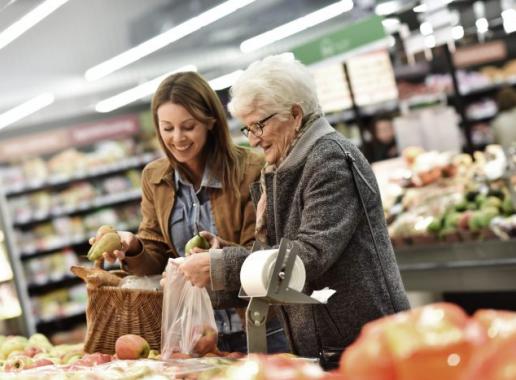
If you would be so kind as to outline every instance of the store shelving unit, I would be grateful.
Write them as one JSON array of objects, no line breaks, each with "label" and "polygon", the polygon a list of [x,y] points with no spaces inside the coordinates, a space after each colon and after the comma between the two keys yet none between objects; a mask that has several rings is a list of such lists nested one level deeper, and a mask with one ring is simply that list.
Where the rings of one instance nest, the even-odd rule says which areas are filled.
[{"label": "store shelving unit", "polygon": [[[24,312],[25,321],[31,333],[36,331],[51,335],[62,330],[68,330],[85,321],[86,291],[84,283],[69,272],[69,267],[86,260],[85,256],[89,248],[88,240],[100,224],[110,224],[120,230],[136,231],[140,219],[137,215],[141,198],[140,177],[142,167],[161,155],[148,149],[154,144],[143,145],[135,115],[114,119],[113,125],[120,127],[118,135],[108,128],[110,121],[103,121],[97,124],[73,127],[71,132],[86,140],[82,143],[64,146],[59,150],[45,152],[44,155],[15,158],[15,165],[21,165],[27,160],[39,160],[38,165],[47,165],[48,175],[26,176],[24,181],[15,173],[15,180],[3,184],[4,193],[0,195],[1,200],[0,209],[7,217],[10,260],[18,270],[15,277],[18,288],[22,290],[18,296],[28,312]],[[57,162],[55,156],[66,150],[76,150],[71,156],[83,161],[62,170],[51,170],[49,164]],[[106,156],[106,142],[114,147],[113,156]],[[7,176],[18,170],[7,168]]]},{"label": "store shelving unit", "polygon": [[399,267],[406,289],[410,291],[442,292],[503,291],[516,291],[516,240],[501,241],[496,239],[490,241],[466,242],[451,244],[437,244],[398,248],[395,249]]}]

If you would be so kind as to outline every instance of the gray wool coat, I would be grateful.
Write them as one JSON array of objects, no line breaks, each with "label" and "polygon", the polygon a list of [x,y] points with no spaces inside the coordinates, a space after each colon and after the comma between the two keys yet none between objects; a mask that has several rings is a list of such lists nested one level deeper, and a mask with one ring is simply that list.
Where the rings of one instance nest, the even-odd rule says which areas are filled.
[{"label": "gray wool coat", "polygon": [[[267,207],[267,234],[271,246],[277,246],[284,237],[294,242],[296,252],[306,266],[305,294],[328,286],[338,292],[328,300],[327,308],[321,305],[296,305],[274,306],[282,322],[293,353],[301,356],[316,357],[322,346],[335,347],[345,347],[353,342],[365,323],[383,316],[408,309],[409,305],[389,238],[376,179],[367,161],[355,146],[336,132],[324,118],[319,118],[302,136],[277,171],[266,175]],[[239,272],[243,262],[250,252],[240,247],[228,247],[211,254],[211,273],[212,289],[230,291],[240,288]],[[379,252],[376,253],[364,212],[359,200],[346,157],[339,144],[355,158],[355,163],[364,178],[357,177],[358,188],[366,204]],[[256,203],[260,195],[259,182],[251,185],[253,198]]]}]

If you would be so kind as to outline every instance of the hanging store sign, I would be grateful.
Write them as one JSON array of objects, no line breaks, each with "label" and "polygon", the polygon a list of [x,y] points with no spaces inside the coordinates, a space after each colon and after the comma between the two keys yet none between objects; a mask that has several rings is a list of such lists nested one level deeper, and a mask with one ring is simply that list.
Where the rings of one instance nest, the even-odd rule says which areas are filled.
[{"label": "hanging store sign", "polygon": [[344,56],[374,45],[374,49],[378,47],[377,43],[386,44],[386,35],[382,23],[382,18],[378,16],[373,16],[355,23],[297,47],[292,51],[297,59],[308,65],[316,63],[332,58],[338,58],[342,61]]}]

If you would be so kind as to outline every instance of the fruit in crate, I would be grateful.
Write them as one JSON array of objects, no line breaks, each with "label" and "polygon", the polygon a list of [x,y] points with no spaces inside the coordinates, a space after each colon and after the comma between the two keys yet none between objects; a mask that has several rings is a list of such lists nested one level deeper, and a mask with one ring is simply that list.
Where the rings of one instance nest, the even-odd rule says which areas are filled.
[{"label": "fruit in crate", "polygon": [[193,348],[193,353],[194,353],[200,356],[203,356],[211,352],[215,352],[217,348],[217,344],[218,334],[216,330],[212,326],[208,325],[202,326],[196,326],[194,329],[194,335],[198,334],[199,337]]},{"label": "fruit in crate", "polygon": [[193,237],[186,243],[184,251],[186,256],[188,256],[193,248],[200,248],[206,250],[210,248],[210,244],[209,243],[204,237],[199,234],[197,234]]},{"label": "fruit in crate", "polygon": [[24,351],[27,345],[28,341],[25,337],[17,336],[8,336],[0,346],[0,360],[6,360],[12,352],[20,352]]},{"label": "fruit in crate", "polygon": [[437,303],[376,320],[365,325],[358,338],[341,356],[341,371],[345,378],[388,380],[428,380],[432,379],[446,380],[459,379],[470,363],[474,353],[484,345],[488,338],[485,330],[479,322],[469,318],[462,309],[452,304]]},{"label": "fruit in crate", "polygon": [[10,358],[5,362],[3,367],[3,371],[7,372],[18,371],[35,367],[36,363],[32,358],[21,355],[17,355],[19,356],[14,356]]},{"label": "fruit in crate", "polygon": [[29,346],[33,346],[41,349],[41,351],[47,351],[51,349],[52,345],[46,336],[42,334],[38,333],[31,335],[28,342]]},{"label": "fruit in crate", "polygon": [[97,236],[94,243],[88,252],[87,257],[90,261],[95,261],[102,257],[103,252],[111,252],[122,249],[122,245],[119,234],[115,230],[108,226],[101,226],[97,232]]},{"label": "fruit in crate", "polygon": [[461,380],[507,380],[516,378],[516,312],[489,310],[479,310],[473,315],[473,319],[477,320],[483,326],[490,339],[481,349],[476,352],[472,359],[472,363]]},{"label": "fruit in crate", "polygon": [[118,338],[115,344],[115,350],[116,354],[119,359],[135,360],[136,359],[147,358],[149,355],[150,347],[147,341],[143,338],[137,335],[133,334],[126,334]]}]

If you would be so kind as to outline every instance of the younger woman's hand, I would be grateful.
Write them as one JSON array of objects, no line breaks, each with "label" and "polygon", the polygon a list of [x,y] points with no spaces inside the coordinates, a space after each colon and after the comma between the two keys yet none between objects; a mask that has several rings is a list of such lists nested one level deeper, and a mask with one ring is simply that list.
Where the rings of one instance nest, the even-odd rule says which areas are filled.
[{"label": "younger woman's hand", "polygon": [[[102,255],[106,262],[113,264],[117,259],[121,261],[127,256],[132,254],[134,255],[138,253],[141,248],[140,243],[138,239],[133,233],[126,231],[117,231],[121,241],[122,246],[122,250],[115,250],[112,252],[104,252]],[[97,238],[93,237],[89,239],[90,246],[94,244]]]},{"label": "younger woman's hand", "polygon": [[[210,245],[210,249],[218,249],[223,248],[227,246],[231,246],[236,244],[227,241],[215,235],[208,231],[202,231],[198,233],[207,240]],[[192,251],[192,253],[196,253],[193,250]],[[201,253],[204,250],[200,250]]]}]

